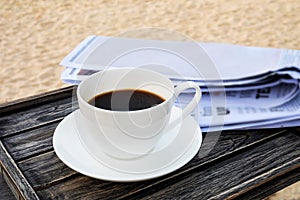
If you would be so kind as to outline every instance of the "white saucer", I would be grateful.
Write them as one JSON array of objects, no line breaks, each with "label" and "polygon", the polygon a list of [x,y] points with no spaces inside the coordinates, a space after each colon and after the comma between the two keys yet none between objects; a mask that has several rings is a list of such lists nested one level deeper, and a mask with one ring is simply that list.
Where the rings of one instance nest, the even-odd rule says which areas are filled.
[{"label": "white saucer", "polygon": [[[66,117],[57,127],[54,133],[53,142],[54,149],[58,157],[69,167],[78,172],[91,177],[104,180],[123,182],[139,181],[154,178],[173,172],[187,163],[196,155],[201,145],[202,139],[202,133],[196,121],[190,116],[185,119],[182,123],[181,128],[176,137],[174,139],[174,130],[169,133],[164,134],[164,135],[159,142],[156,148],[166,155],[158,156],[159,151],[157,151],[151,155],[128,161],[113,159],[113,168],[110,164],[108,165],[104,161],[111,162],[112,157],[108,156],[103,160],[99,161],[84,148],[77,133],[75,115],[78,110],[77,110]],[[135,170],[130,171],[127,167],[142,165],[147,166],[147,162],[153,162],[154,158],[156,162],[156,168],[161,163],[163,164],[159,167],[152,170],[147,169],[144,173],[134,173]],[[175,115],[178,108],[172,108],[172,114]],[[168,158],[172,162],[168,162],[168,166],[164,161],[164,158]],[[176,142],[171,142],[169,146],[166,147],[165,143],[168,143],[169,139]],[[174,150],[174,153],[170,154],[170,150]],[[118,166],[120,167],[114,170],[114,166]],[[186,137],[183,141],[180,137]],[[180,140],[184,142],[179,144]]]}]

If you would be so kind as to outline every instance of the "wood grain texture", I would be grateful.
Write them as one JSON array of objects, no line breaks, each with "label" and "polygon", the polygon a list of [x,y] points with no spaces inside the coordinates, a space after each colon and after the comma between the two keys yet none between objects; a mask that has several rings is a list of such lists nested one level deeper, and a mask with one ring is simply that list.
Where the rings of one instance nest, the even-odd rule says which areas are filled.
[{"label": "wood grain texture", "polygon": [[132,192],[146,187],[145,183],[141,182],[142,183],[114,183],[112,182],[93,179],[85,176],[79,175],[81,176],[74,177],[66,181],[59,184],[54,185],[46,189],[37,191],[37,192],[41,199],[47,199],[45,198],[54,199],[87,199],[91,200],[96,199],[118,199],[122,196],[128,195]]},{"label": "wood grain texture", "polygon": [[272,180],[268,181],[270,182],[263,183],[260,187],[245,193],[240,195],[237,199],[255,199],[259,200],[263,198],[261,197],[266,197],[274,193],[295,183],[300,180],[300,168],[297,168],[278,176]]},{"label": "wood grain texture", "polygon": [[13,192],[16,193],[20,193],[23,198],[33,200],[39,199],[36,193],[30,184],[19,169],[16,163],[10,155],[0,140],[0,158],[1,164],[9,175],[10,178],[12,183],[16,189],[17,190]]},{"label": "wood grain texture", "polygon": [[67,98],[74,96],[75,97],[77,86],[72,86],[68,87],[57,90],[50,91],[46,93],[41,94],[26,98],[20,99],[6,103],[2,104],[0,104],[0,115],[8,114],[20,111],[29,108],[29,109],[47,103],[62,99]]},{"label": "wood grain texture", "polygon": [[40,188],[45,188],[45,187],[57,182],[62,179],[67,178],[77,173],[68,167],[63,163],[62,163],[53,151],[52,151],[45,153],[20,162],[19,163],[20,170],[24,173],[24,175],[30,182],[33,187],[37,189]]},{"label": "wood grain texture", "polygon": [[3,139],[3,142],[5,146],[8,150],[11,156],[13,157],[15,161],[19,161],[24,159],[29,158],[35,155],[38,155],[53,149],[52,138],[53,133],[55,129],[59,122],[54,122],[27,132],[19,133],[21,134],[10,136],[12,137],[7,137]]},{"label": "wood grain texture", "polygon": [[73,111],[72,104],[72,98],[67,98],[47,103],[39,107],[33,107],[30,109],[24,109],[19,112],[13,113],[10,115],[6,115],[0,118],[0,137],[8,136],[24,131],[36,128],[45,124],[54,122],[62,120],[64,116],[65,116]]},{"label": "wood grain texture", "polygon": [[14,200],[16,199],[12,192],[6,183],[3,177],[0,174],[0,199],[5,200]]}]

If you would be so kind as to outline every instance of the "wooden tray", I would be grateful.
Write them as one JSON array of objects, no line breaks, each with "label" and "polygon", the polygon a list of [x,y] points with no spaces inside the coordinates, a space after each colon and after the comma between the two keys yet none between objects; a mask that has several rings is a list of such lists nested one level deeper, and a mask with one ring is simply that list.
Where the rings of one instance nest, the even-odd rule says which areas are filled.
[{"label": "wooden tray", "polygon": [[[213,137],[215,133],[204,134],[204,142],[198,155],[181,169],[162,177],[146,181],[133,183],[116,183],[89,178],[72,170],[60,161],[53,150],[52,141],[53,132],[60,121],[78,107],[74,96],[76,87],[70,87],[10,103],[0,106],[0,160],[1,172],[15,195],[21,199],[101,199],[171,199],[175,198],[198,199],[261,199],[295,182],[300,180],[300,128],[241,131],[223,131],[220,137]],[[211,144],[216,143],[212,151],[205,155]]]}]

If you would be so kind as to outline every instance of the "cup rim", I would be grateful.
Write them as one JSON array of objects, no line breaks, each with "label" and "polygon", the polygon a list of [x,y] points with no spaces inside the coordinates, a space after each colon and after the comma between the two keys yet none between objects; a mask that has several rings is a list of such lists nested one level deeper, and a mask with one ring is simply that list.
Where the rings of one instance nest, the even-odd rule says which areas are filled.
[{"label": "cup rim", "polygon": [[[100,76],[98,75],[108,70],[102,70],[91,75],[85,79],[78,85],[77,90],[77,95],[78,101],[80,100],[84,105],[85,106],[96,111],[99,111],[107,113],[115,113],[122,114],[135,113],[139,113],[155,109],[156,108],[163,106],[169,102],[174,96],[174,93],[167,99],[166,99],[161,103],[152,107],[138,110],[128,111],[121,111],[109,110],[101,108],[99,108],[90,104],[85,100],[83,98],[80,93],[81,88],[84,83],[85,82],[95,76]],[[108,69],[111,70],[127,70],[138,69],[138,70],[150,72],[160,76],[166,78],[170,84],[171,86],[172,84],[170,79],[155,71],[141,68],[133,68],[126,67],[119,69]],[[172,90],[174,91],[174,87],[172,85]]]}]

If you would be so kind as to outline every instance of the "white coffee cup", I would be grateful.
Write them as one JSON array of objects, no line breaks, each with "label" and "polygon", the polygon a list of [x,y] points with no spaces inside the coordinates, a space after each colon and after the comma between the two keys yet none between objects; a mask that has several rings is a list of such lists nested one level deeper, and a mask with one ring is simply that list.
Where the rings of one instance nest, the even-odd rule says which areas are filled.
[{"label": "white coffee cup", "polygon": [[[195,88],[195,93],[193,98],[189,103],[182,111],[182,116],[177,120],[182,120],[192,112],[198,104],[201,98],[201,91],[198,85],[193,82],[184,82],[174,88],[172,83],[168,78],[163,75],[153,71],[139,68],[122,68],[120,69],[112,69],[99,72],[92,75],[80,83],[77,90],[77,95],[80,111],[90,126],[97,127],[97,133],[99,137],[91,138],[87,138],[81,125],[78,132],[82,142],[86,147],[87,140],[93,140],[100,137],[102,139],[94,142],[100,145],[103,152],[117,159],[130,159],[145,155],[151,151],[162,135],[170,119],[170,113],[175,101],[176,97],[183,91],[190,88]],[[161,97],[165,100],[159,104],[149,108],[132,111],[115,111],[99,108],[89,103],[91,99],[100,94],[117,90],[143,90]],[[89,152],[93,154],[97,154],[97,152]],[[122,99],[117,100],[122,102]]]}]

